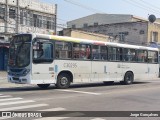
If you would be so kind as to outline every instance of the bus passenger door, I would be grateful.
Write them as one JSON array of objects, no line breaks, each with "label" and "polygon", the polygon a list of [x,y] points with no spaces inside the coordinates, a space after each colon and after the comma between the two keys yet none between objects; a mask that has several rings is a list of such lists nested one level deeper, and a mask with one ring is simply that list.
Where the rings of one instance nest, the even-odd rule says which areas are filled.
[{"label": "bus passenger door", "polygon": [[153,78],[158,78],[159,74],[159,70],[158,57],[158,52],[154,51],[148,51],[148,72],[147,70],[148,74],[148,78],[150,79],[151,78],[155,79]]},{"label": "bus passenger door", "polygon": [[53,76],[52,78],[54,70],[53,67],[54,67],[53,64],[53,44],[47,41],[48,42],[41,40],[37,40],[37,42],[36,40],[34,44],[33,42],[33,58],[32,71],[32,75],[34,82],[39,81],[39,83],[52,83],[53,81]]}]

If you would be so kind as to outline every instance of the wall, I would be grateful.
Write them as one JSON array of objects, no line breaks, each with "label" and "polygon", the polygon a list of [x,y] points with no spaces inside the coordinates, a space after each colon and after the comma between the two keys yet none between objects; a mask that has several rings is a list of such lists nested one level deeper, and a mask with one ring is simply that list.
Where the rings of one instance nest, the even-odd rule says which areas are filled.
[{"label": "wall", "polygon": [[157,41],[152,41],[152,32],[157,32],[158,33],[158,37],[157,35],[158,39],[157,42],[160,43],[160,23],[148,23],[148,41],[151,42],[155,42]]},{"label": "wall", "polygon": [[[122,42],[123,42],[131,44],[136,44],[140,45],[145,44],[147,43],[148,31],[148,22],[127,22],[125,23],[121,23],[109,24],[97,26],[93,26],[86,28],[82,28],[82,30],[98,33],[106,35],[111,35],[109,36],[118,37],[119,39],[119,34],[121,33],[125,33],[125,37],[124,41],[119,41]],[[141,31],[144,31],[144,33],[140,34]]]},{"label": "wall", "polygon": [[115,23],[128,22],[132,20],[132,15],[115,14],[114,14],[95,14],[91,15],[84,17],[74,20],[67,22],[67,24],[68,28],[72,28],[72,24],[73,26],[75,23],[77,29],[78,28],[83,28],[83,26],[86,22],[88,25],[89,26],[93,25],[91,26],[93,26],[95,22],[98,22],[98,25],[107,24]]},{"label": "wall", "polygon": [[83,31],[79,30],[68,29],[64,29],[63,31],[63,35],[66,36],[77,38],[86,39],[95,40],[99,41],[103,41],[107,42],[108,41],[112,41],[117,42],[118,41],[116,38],[116,40],[112,37],[106,36],[108,35],[99,34],[88,32]]},{"label": "wall", "polygon": [[0,71],[8,70],[7,69],[8,59],[8,55],[9,49],[5,47],[0,47]]},{"label": "wall", "polygon": [[[0,3],[0,31],[1,35],[0,36],[4,35],[9,37],[13,34],[18,33],[33,33],[52,34],[56,34],[56,9],[57,9],[55,4],[51,4],[42,2],[39,0],[1,0]],[[6,1],[8,1],[8,9],[6,6]],[[5,14],[6,8],[7,10],[7,17]],[[13,10],[10,12],[11,8]],[[19,10],[18,8],[19,6]]]}]

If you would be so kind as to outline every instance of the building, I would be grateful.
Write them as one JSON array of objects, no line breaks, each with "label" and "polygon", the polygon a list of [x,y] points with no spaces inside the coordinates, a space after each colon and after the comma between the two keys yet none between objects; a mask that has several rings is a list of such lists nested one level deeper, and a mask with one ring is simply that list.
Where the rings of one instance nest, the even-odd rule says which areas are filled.
[{"label": "building", "polygon": [[108,42],[113,41],[114,42],[118,42],[118,39],[116,39],[113,37],[102,34],[91,32],[86,32],[81,30],[69,29],[65,28],[67,29],[62,29],[64,30],[60,32],[61,34],[59,35],[72,37],[76,38],[87,39],[92,40],[103,41]]},{"label": "building", "polygon": [[8,58],[9,48],[8,50],[9,46],[9,42],[5,42],[0,40],[0,71],[3,70],[7,70],[7,64]]},{"label": "building", "polygon": [[70,21],[67,22],[68,29],[69,28],[84,28],[90,26],[95,26],[107,24],[119,23],[130,22],[142,21],[146,21],[145,19],[131,15],[121,14],[101,14],[97,13],[92,15],[91,15],[77,19]]},{"label": "building", "polygon": [[0,70],[4,70],[7,68],[3,66],[3,64],[7,64],[7,59],[6,55],[8,55],[8,47],[4,47],[10,40],[11,36],[18,33],[33,33],[52,34],[56,34],[56,25],[57,5],[55,4],[43,3],[38,0],[0,0],[0,45]]},{"label": "building", "polygon": [[8,40],[11,35],[12,37],[12,34],[21,33],[34,32],[46,34],[55,34],[56,32],[56,13],[57,9],[56,6],[58,5],[53,4],[43,3],[37,0],[1,0],[0,3],[0,37],[4,39]]},{"label": "building", "polygon": [[[68,22],[68,26],[69,25],[73,26],[71,28],[77,29],[90,32],[103,34],[106,35],[119,39],[119,42],[131,44],[142,45],[147,45],[151,42],[155,42],[160,43],[160,24],[157,18],[157,22],[153,23],[151,23],[147,20],[142,18],[136,17],[132,15],[110,15],[106,14],[103,18],[103,14],[95,14],[93,15],[78,19]],[[98,19],[99,23],[96,25],[93,23],[97,21]],[[105,19],[105,17],[106,18],[106,22]],[[111,16],[109,17],[106,16]],[[94,17],[95,19],[92,18]],[[99,22],[102,21],[104,22]],[[98,17],[95,17],[96,16]],[[89,25],[86,25],[87,24]]]}]

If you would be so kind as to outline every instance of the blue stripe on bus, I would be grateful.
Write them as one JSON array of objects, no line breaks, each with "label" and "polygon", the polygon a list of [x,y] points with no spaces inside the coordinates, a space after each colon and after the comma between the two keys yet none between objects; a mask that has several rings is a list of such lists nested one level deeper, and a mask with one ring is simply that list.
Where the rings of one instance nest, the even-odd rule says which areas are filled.
[{"label": "blue stripe on bus", "polygon": [[55,71],[57,74],[58,70],[58,65],[55,65]]}]

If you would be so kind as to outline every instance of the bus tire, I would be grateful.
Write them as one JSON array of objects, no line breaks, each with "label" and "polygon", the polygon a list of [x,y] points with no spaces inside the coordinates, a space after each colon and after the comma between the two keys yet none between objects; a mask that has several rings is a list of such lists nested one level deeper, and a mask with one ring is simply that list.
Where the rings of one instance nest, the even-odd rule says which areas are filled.
[{"label": "bus tire", "polygon": [[122,83],[126,85],[128,85],[132,84],[134,80],[134,76],[132,72],[127,72],[124,77],[124,81]]},{"label": "bus tire", "polygon": [[49,84],[37,84],[38,86],[39,87],[43,89],[45,89],[49,87],[51,85]]},{"label": "bus tire", "polygon": [[65,73],[61,73],[59,76],[58,74],[56,86],[58,89],[65,89],[69,87],[71,82],[70,76],[69,75]]}]

